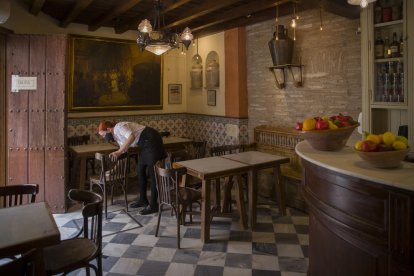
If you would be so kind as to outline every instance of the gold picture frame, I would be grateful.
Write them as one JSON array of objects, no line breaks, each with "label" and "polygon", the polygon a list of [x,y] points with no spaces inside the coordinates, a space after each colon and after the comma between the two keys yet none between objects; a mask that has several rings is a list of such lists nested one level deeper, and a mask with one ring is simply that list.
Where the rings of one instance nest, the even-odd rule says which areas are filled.
[{"label": "gold picture frame", "polygon": [[139,110],[162,109],[162,96],[163,62],[162,58],[147,51],[140,51],[135,41],[73,35],[69,36],[69,65],[68,88],[68,112],[120,110]]}]

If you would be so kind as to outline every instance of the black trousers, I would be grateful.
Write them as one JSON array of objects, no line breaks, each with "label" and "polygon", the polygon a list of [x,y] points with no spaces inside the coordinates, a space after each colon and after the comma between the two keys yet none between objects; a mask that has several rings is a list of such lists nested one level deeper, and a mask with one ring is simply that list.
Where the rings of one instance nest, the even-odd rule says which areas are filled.
[{"label": "black trousers", "polygon": [[138,143],[139,148],[140,146],[140,155],[137,168],[138,180],[138,184],[140,185],[139,200],[142,202],[148,201],[146,192],[148,183],[148,176],[150,177],[151,185],[151,198],[149,202],[151,208],[157,208],[158,204],[157,200],[158,198],[154,168],[153,168],[157,161],[164,159],[167,156],[164,148],[162,138],[158,132],[154,129],[150,127],[146,127],[141,134]]}]

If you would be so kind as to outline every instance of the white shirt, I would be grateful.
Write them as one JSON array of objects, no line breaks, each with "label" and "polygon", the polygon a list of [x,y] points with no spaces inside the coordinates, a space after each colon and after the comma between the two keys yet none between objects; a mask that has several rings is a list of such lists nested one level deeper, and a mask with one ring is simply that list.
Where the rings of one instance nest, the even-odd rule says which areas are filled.
[{"label": "white shirt", "polygon": [[135,136],[135,139],[131,146],[136,147],[142,132],[145,128],[146,126],[138,124],[139,123],[129,122],[120,122],[115,125],[114,130],[114,134],[113,136],[117,143],[121,146],[125,143],[129,136],[132,134]]}]

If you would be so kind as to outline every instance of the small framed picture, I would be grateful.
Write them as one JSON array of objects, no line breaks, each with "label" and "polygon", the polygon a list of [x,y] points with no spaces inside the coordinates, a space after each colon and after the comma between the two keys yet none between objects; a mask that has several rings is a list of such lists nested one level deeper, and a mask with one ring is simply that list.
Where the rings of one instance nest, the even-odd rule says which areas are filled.
[{"label": "small framed picture", "polygon": [[207,93],[207,102],[208,106],[216,106],[216,90],[208,90]]},{"label": "small framed picture", "polygon": [[182,102],[182,85],[180,84],[168,84],[168,103],[171,104],[181,104]]}]

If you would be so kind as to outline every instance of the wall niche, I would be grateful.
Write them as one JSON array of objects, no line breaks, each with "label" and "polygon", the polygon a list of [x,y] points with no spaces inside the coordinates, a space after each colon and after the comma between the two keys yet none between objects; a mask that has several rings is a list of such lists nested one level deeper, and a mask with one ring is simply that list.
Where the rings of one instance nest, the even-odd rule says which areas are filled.
[{"label": "wall niche", "polygon": [[219,57],[217,53],[218,52],[212,51],[207,55],[206,62],[206,88],[218,88],[220,84],[219,79]]}]

